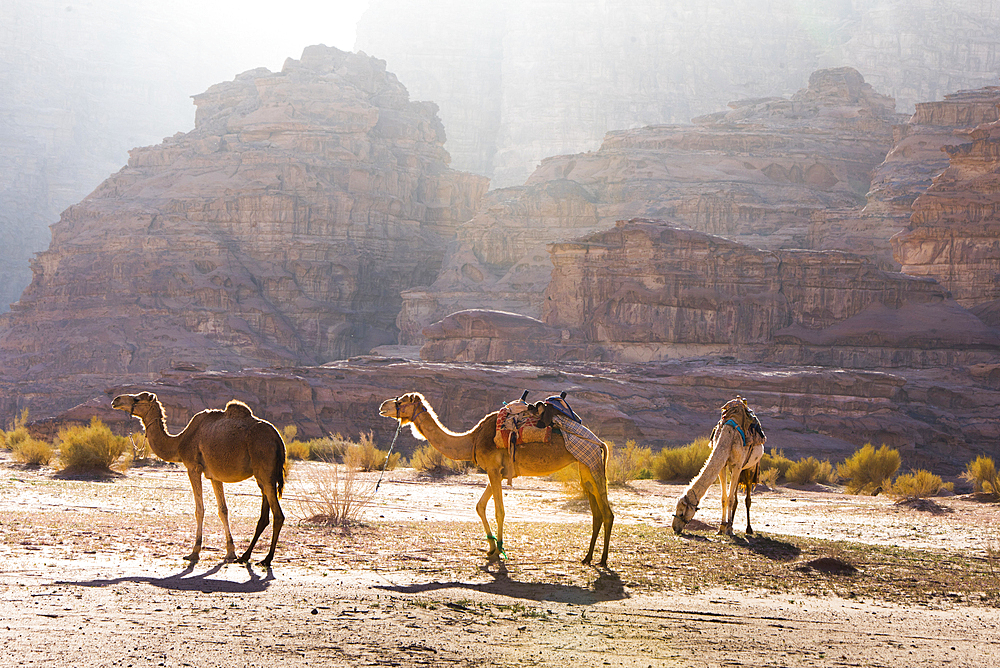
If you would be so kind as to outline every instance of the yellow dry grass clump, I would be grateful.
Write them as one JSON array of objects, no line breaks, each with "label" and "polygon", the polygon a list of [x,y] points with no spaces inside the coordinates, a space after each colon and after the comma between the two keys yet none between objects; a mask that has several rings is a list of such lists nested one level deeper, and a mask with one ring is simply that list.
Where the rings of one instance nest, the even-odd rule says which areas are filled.
[{"label": "yellow dry grass clump", "polygon": [[88,426],[72,426],[60,430],[57,439],[61,466],[65,471],[90,472],[110,471],[126,451],[132,448],[128,438],[114,435],[108,426],[94,416]]},{"label": "yellow dry grass clump", "polygon": [[651,465],[653,477],[658,480],[663,481],[691,480],[698,474],[711,453],[711,442],[708,437],[698,439],[687,445],[677,448],[666,448],[653,457]]},{"label": "yellow dry grass clump", "polygon": [[867,443],[844,462],[838,465],[837,470],[838,475],[844,480],[847,491],[852,494],[871,494],[879,488],[885,490],[891,489],[891,479],[901,466],[901,458],[898,450],[892,449],[883,444],[877,451],[871,443]]},{"label": "yellow dry grass clump", "polygon": [[966,471],[960,476],[973,484],[974,492],[989,494],[1000,497],[1000,475],[992,458],[980,455],[975,461],[968,463]]}]

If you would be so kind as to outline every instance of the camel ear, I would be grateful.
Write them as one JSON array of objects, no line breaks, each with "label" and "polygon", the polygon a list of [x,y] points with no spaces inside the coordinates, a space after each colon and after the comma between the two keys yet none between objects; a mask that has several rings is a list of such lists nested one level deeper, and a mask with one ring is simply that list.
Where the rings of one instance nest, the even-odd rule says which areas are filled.
[{"label": "camel ear", "polygon": [[156,395],[148,392],[142,392],[137,397],[139,401],[150,402],[154,401],[156,399]]}]

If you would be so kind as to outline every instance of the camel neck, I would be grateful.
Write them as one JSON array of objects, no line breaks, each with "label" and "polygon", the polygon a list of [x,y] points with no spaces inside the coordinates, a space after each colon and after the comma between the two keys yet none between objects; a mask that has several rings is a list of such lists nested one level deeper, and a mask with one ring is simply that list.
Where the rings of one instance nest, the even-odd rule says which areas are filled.
[{"label": "camel neck", "polygon": [[450,459],[461,461],[474,461],[474,443],[471,431],[461,434],[452,432],[439,423],[434,414],[426,410],[415,415],[413,419],[413,424],[423,437],[436,449]]},{"label": "camel neck", "polygon": [[166,427],[162,407],[157,401],[142,420],[149,445],[154,454],[164,461],[173,462],[180,461],[179,448],[179,438],[168,433]]},{"label": "camel neck", "polygon": [[684,497],[691,497],[695,504],[697,504],[717,478],[728,459],[731,446],[727,447],[721,443],[721,439],[717,433],[716,439],[709,457],[699,474],[690,484],[685,493]]}]

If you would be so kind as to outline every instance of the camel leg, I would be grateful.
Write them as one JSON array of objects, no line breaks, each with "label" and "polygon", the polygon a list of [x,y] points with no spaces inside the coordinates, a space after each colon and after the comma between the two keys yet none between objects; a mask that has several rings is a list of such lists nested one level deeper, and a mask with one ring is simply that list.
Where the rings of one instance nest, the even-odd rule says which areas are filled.
[{"label": "camel leg", "polygon": [[751,536],[754,532],[751,525],[750,516],[751,498],[751,494],[753,483],[749,482],[746,485],[746,492],[745,501],[747,520],[746,534]]},{"label": "camel leg", "polygon": [[486,533],[489,544],[488,549],[488,557],[493,558],[498,552],[496,539],[492,534],[490,525],[486,516],[486,508],[489,500],[492,496],[492,486],[488,483],[483,493],[476,506],[477,513],[480,517]]},{"label": "camel leg", "polygon": [[502,479],[499,469],[488,471],[488,474],[494,502],[495,516],[497,530],[496,532],[497,550],[496,554],[499,555],[504,552],[503,543],[503,526],[505,515],[502,488]]},{"label": "camel leg", "polygon": [[728,513],[728,485],[727,467],[723,467],[719,474],[719,478],[722,514],[722,519],[717,534],[720,535],[731,535],[732,531],[731,526],[727,525]]},{"label": "camel leg", "polygon": [[729,486],[728,490],[723,490],[726,496],[724,501],[726,510],[725,519],[728,535],[733,535],[733,530],[732,526],[738,501],[737,496],[739,481],[739,471],[732,470],[729,476]]},{"label": "camel leg", "polygon": [[261,486],[262,498],[262,515],[260,519],[253,539],[244,556],[248,560],[257,540],[268,522],[267,514],[269,508],[273,516],[272,539],[268,554],[258,564],[263,567],[270,568],[278,539],[284,520],[284,515],[280,505],[276,486],[272,484],[267,487]]},{"label": "camel leg", "polygon": [[266,557],[258,563],[262,566],[269,567],[273,557],[278,537],[284,518],[278,500],[276,490],[272,484],[269,488],[259,484],[262,495],[261,513],[253,536],[248,547],[238,560],[241,563],[248,563],[251,557],[252,552],[259,538],[269,523],[271,513],[274,517],[274,525],[272,531],[272,539],[270,549]]},{"label": "camel leg", "polygon": [[592,535],[588,552],[582,563],[587,564],[591,563],[598,533],[603,525],[604,531],[604,540],[602,557],[599,563],[603,566],[607,565],[611,529],[613,525],[614,515],[605,491],[597,483],[589,469],[583,464],[579,465],[582,485],[588,496],[591,508],[593,521],[592,528]]},{"label": "camel leg", "polygon": [[188,474],[195,502],[196,534],[195,543],[192,552],[184,558],[195,563],[198,561],[202,545],[203,535],[204,505],[201,472],[188,470]]},{"label": "camel leg", "polygon": [[581,564],[591,564],[594,550],[597,538],[602,525],[602,520],[601,511],[598,504],[596,496],[588,490],[585,490],[590,504],[592,515],[592,535],[590,541],[588,551]]},{"label": "camel leg", "polygon": [[230,528],[228,513],[228,508],[225,500],[222,482],[211,480],[218,507],[218,515],[225,531],[227,553],[225,559],[228,563],[236,559],[234,543]]}]

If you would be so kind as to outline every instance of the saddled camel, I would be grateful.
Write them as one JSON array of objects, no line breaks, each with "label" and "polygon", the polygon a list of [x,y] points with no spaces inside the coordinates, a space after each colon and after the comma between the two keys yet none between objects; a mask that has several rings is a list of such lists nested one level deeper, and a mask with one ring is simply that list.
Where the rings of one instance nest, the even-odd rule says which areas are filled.
[{"label": "saddled camel", "polygon": [[[143,392],[139,394],[116,396],[112,403],[113,408],[128,412],[142,421],[152,452],[165,461],[184,463],[194,493],[197,530],[193,551],[184,558],[193,562],[198,560],[202,544],[204,509],[202,490],[202,474],[211,481],[218,505],[218,513],[225,531],[227,552],[226,561],[249,562],[253,548],[269,522],[269,513],[274,515],[271,549],[259,565],[270,567],[284,518],[279,502],[284,487],[285,447],[281,436],[272,424],[254,416],[247,405],[238,401],[230,401],[223,410],[209,409],[195,414],[181,433],[176,435],[168,434],[162,405],[153,393]],[[222,484],[244,481],[252,475],[263,493],[261,513],[253,538],[245,552],[237,560]]]},{"label": "saddled camel", "polygon": [[[450,459],[470,462],[488,472],[488,483],[476,507],[486,532],[489,544],[488,557],[497,557],[503,550],[503,535],[504,509],[501,483],[504,477],[531,476],[547,476],[572,464],[578,464],[583,488],[589,499],[593,518],[592,535],[588,552],[582,563],[591,563],[598,534],[604,527],[604,544],[600,565],[606,566],[614,515],[608,500],[606,478],[603,470],[598,473],[599,482],[592,471],[567,450],[562,436],[555,432],[549,442],[526,442],[518,444],[513,462],[507,449],[497,447],[495,441],[497,412],[490,413],[481,419],[477,425],[467,432],[455,433],[443,426],[427,400],[420,393],[410,393],[382,402],[380,409],[381,415],[409,425],[417,438],[428,441],[433,447]],[[486,507],[491,497],[494,503],[497,531],[494,537],[486,514]],[[602,467],[606,467],[608,451],[604,445]]]},{"label": "saddled camel", "polygon": [[699,473],[678,500],[672,526],[675,533],[680,534],[685,526],[694,516],[700,501],[713,482],[718,479],[722,488],[722,519],[718,534],[733,535],[732,526],[737,505],[737,489],[740,484],[746,485],[747,534],[754,533],[750,524],[750,499],[752,487],[756,483],[766,438],[759,421],[744,399],[738,396],[721,407],[722,416],[711,434],[712,449],[708,459]]}]

